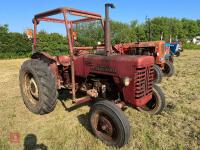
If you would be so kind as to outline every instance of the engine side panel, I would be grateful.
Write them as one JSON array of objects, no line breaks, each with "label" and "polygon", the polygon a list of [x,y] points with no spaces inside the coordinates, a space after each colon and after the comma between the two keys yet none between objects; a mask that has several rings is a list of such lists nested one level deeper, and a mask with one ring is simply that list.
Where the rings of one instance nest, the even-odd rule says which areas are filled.
[{"label": "engine side panel", "polygon": [[[75,68],[76,76],[86,77],[91,74],[94,74],[109,75],[119,79],[119,81],[115,83],[120,87],[121,91],[119,92],[123,92],[124,98],[125,101],[135,106],[141,106],[147,103],[151,98],[152,92],[153,76],[152,67],[154,63],[154,58],[151,56],[133,56],[123,55],[109,56],[87,55],[88,56],[78,57],[75,61]],[[128,87],[122,86],[124,77],[128,77],[131,78],[131,82],[129,86]]]}]

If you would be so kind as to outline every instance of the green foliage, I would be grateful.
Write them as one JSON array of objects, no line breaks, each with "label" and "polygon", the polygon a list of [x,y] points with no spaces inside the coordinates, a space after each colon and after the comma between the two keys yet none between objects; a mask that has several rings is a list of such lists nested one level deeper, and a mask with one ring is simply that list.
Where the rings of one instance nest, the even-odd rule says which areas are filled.
[{"label": "green foliage", "polygon": [[[200,22],[198,19],[197,21],[193,20],[186,19],[184,18],[180,20],[175,18],[160,17],[156,17],[151,20],[151,24],[152,40],[159,40],[162,32],[163,32],[165,41],[169,41],[170,35],[171,35],[174,41],[176,37],[181,40],[184,41],[188,39],[191,39],[196,36],[200,35]],[[147,28],[148,25],[147,24],[149,23],[145,22]]]},{"label": "green foliage", "polygon": [[24,57],[28,57],[26,56],[30,55],[31,49],[31,43],[26,36],[26,35],[18,33],[10,32],[9,33],[8,26],[9,25],[2,25],[4,26],[0,26],[0,58],[7,58]]},{"label": "green foliage", "polygon": [[[19,33],[9,32],[8,25],[4,25],[0,26],[0,57],[1,59],[12,58],[22,58],[27,57],[31,55],[32,47],[32,40],[28,39],[26,35],[24,34]],[[53,55],[66,54],[64,55],[68,54],[68,43],[67,39],[63,36],[57,33],[50,33],[50,34],[44,31],[40,31],[37,36],[37,50],[47,52]]]},{"label": "green foliage", "polygon": [[51,54],[51,55],[66,54],[64,55],[68,54],[68,42],[67,38],[57,33],[52,33],[48,34],[48,33],[44,31],[40,31],[39,33],[38,31],[37,40],[37,50],[40,51],[47,52]]},{"label": "green foliage", "polygon": [[187,49],[196,50],[200,50],[200,45],[190,44],[191,43],[186,43],[184,44],[183,45],[183,49]]},{"label": "green foliage", "polygon": [[119,22],[113,21],[111,23],[111,32],[112,44],[126,43],[128,42],[135,41],[136,37],[135,30],[136,29],[130,26],[130,25]]},{"label": "green foliage", "polygon": [[[151,19],[151,34],[152,40],[160,40],[161,34],[163,32],[163,40],[169,42],[170,34],[173,41],[177,38],[184,42],[191,39],[196,36],[200,36],[200,20],[180,19],[175,18],[159,17]],[[8,25],[0,25],[0,58],[15,58],[26,57],[31,55],[32,45],[32,40],[28,39],[25,34],[10,32],[9,31]],[[143,23],[138,23],[135,19],[129,23],[130,24],[115,21],[111,21],[111,34],[112,44],[124,43],[128,42],[137,41],[148,41],[149,24],[148,20]],[[68,42],[66,37],[60,34],[56,33],[48,33],[45,31],[40,31],[37,36],[37,50],[47,52],[53,55],[68,54],[69,47]],[[97,41],[98,42],[104,43],[104,34],[100,20],[95,22],[85,23],[80,24],[75,27],[75,30],[78,34],[78,38],[75,42],[75,46],[92,46],[97,45]],[[184,49],[200,49],[198,45],[184,44]]]},{"label": "green foliage", "polygon": [[75,28],[75,32],[79,33],[78,34],[78,38],[76,42],[75,43],[76,46],[93,46],[97,45],[97,41],[98,42],[104,43],[104,40],[103,35],[104,37],[102,25],[100,21],[96,21],[94,22],[86,23],[82,23],[76,26]]}]

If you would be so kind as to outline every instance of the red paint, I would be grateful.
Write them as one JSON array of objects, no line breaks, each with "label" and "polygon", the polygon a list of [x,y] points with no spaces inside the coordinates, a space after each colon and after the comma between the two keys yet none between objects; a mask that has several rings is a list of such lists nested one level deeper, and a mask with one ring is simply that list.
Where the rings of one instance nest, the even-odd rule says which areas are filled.
[{"label": "red paint", "polygon": [[[157,51],[157,49],[161,49],[161,42],[151,42],[147,43],[143,42],[139,43],[129,43],[116,45],[112,48],[121,53],[115,56],[111,52],[110,40],[109,33],[106,34],[105,38],[106,46],[102,45],[93,47],[74,47],[73,29],[73,25],[78,23],[91,21],[96,20],[101,20],[102,26],[105,28],[104,32],[109,32],[109,24],[105,27],[104,26],[104,22],[101,15],[85,11],[82,11],[64,7],[52,10],[35,15],[34,20],[34,50],[36,50],[36,32],[37,26],[40,21],[50,22],[61,23],[65,24],[66,30],[66,36],[68,41],[70,52],[70,56],[51,56],[45,53],[36,53],[31,57],[34,59],[40,59],[47,60],[52,71],[56,78],[56,83],[59,90],[65,81],[63,75],[69,73],[71,74],[70,81],[71,79],[71,87],[73,97],[73,101],[77,103],[81,102],[81,103],[91,100],[88,98],[79,99],[79,102],[77,101],[76,96],[76,86],[81,86],[77,84],[78,78],[84,80],[93,75],[102,75],[113,78],[114,82],[118,89],[118,92],[123,93],[124,101],[135,106],[141,106],[145,104],[150,100],[152,96],[152,92],[153,76],[152,67],[154,63],[154,58],[151,56],[143,56],[123,55],[119,55],[124,54],[132,48],[135,47],[154,47]],[[92,49],[100,50],[104,50],[101,52],[108,52],[104,55],[90,54],[88,50],[94,50]],[[126,87],[123,84],[123,80],[125,76],[131,78],[130,86]],[[68,20],[68,14],[85,17],[77,20]],[[58,14],[63,14],[63,19],[59,19],[50,17]],[[107,18],[109,18],[109,14],[106,10]],[[107,24],[109,20],[107,19]],[[160,58],[156,58],[156,60]]]},{"label": "red paint", "polygon": [[20,133],[16,132],[10,132],[9,135],[9,141],[12,143],[20,143]]},{"label": "red paint", "polygon": [[157,64],[163,66],[165,64],[165,60],[163,59],[165,56],[165,42],[163,41],[152,41],[150,42],[136,42],[120,44],[114,45],[114,50],[119,53],[122,54],[129,54],[133,51],[134,51],[138,48],[148,48],[148,49],[151,54],[155,53],[155,57],[154,55],[155,60],[155,64]]}]

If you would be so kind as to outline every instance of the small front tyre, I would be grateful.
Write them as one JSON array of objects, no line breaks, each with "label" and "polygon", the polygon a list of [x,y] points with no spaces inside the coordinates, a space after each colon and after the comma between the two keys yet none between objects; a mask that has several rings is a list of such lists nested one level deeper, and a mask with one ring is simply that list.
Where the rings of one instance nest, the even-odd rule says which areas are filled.
[{"label": "small front tyre", "polygon": [[175,71],[173,63],[172,63],[168,61],[164,64],[163,74],[168,77],[169,77],[173,76]]},{"label": "small front tyre", "polygon": [[165,107],[165,98],[164,94],[160,88],[159,86],[155,85],[153,87],[152,99],[145,105],[141,107],[137,107],[138,110],[142,112],[147,113],[151,115],[153,115],[160,114],[163,110]]},{"label": "small front tyre", "polygon": [[157,84],[161,83],[163,75],[163,73],[161,69],[158,65],[155,64],[153,67],[154,71],[154,83]]},{"label": "small front tyre", "polygon": [[113,103],[107,100],[103,100],[95,103],[91,108],[89,114],[89,121],[92,131],[94,134],[96,136],[106,144],[110,146],[121,147],[128,142],[130,135],[130,128],[128,120],[124,114],[121,109],[120,109]]}]

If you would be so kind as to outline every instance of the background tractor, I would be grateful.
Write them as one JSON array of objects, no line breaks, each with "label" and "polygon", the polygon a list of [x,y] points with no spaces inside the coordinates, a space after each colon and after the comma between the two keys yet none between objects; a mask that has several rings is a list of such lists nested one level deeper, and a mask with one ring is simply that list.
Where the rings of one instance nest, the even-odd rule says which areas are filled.
[{"label": "background tractor", "polygon": [[166,55],[166,52],[165,47],[166,49],[165,42],[163,41],[152,41],[150,42],[134,42],[130,43],[118,44],[114,46],[115,51],[121,54],[130,55],[142,55],[153,56],[154,58],[154,63],[155,63],[153,67],[154,67],[155,77],[155,83],[160,83],[162,80],[163,75],[170,77],[174,74],[174,68],[173,63],[165,59]]},{"label": "background tractor", "polygon": [[[105,4],[105,8],[106,16],[104,22],[100,14],[64,7],[52,10],[35,15],[33,21],[34,25],[33,40],[34,41],[33,52],[31,59],[24,62],[21,67],[20,74],[20,87],[23,100],[27,108],[33,113],[43,115],[53,111],[57,102],[58,90],[66,89],[71,95],[73,106],[92,101],[93,102],[89,113],[89,124],[93,133],[96,136],[108,145],[120,147],[127,143],[130,135],[130,129],[128,120],[122,110],[127,106],[131,106],[150,114],[157,114],[161,112],[165,105],[165,98],[163,92],[157,85],[153,85],[154,75],[153,64],[154,66],[154,57],[150,56],[122,55],[115,53],[112,48],[110,38],[109,7],[114,8],[114,4]],[[52,22],[64,24],[66,28],[66,34],[70,51],[70,55],[58,56],[51,56],[46,53],[37,51],[37,27],[42,21],[47,22]],[[74,45],[77,35],[73,30],[77,23],[100,21],[104,30],[104,35],[105,45],[92,47],[75,47]],[[82,18],[75,20],[69,20],[69,15],[74,15]],[[52,16],[60,14],[63,15],[63,19],[52,18]],[[78,93],[82,93],[80,98]]]},{"label": "background tractor", "polygon": [[175,57],[179,57],[181,53],[182,52],[183,52],[182,44],[179,42],[170,42],[172,43],[168,43],[170,44],[170,48],[171,54],[177,56]]},{"label": "background tractor", "polygon": [[170,62],[173,63],[174,61],[174,56],[171,51],[170,47],[170,43],[166,43],[165,46],[165,60]]}]

